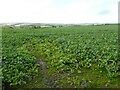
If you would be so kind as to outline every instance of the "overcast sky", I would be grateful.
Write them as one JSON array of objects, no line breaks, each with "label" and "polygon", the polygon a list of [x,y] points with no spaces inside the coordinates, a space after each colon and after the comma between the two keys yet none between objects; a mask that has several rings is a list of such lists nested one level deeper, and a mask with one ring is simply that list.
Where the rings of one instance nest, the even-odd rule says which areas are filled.
[{"label": "overcast sky", "polygon": [[42,23],[117,23],[118,21],[118,1],[120,0],[0,0],[0,23],[17,22],[25,22]]}]

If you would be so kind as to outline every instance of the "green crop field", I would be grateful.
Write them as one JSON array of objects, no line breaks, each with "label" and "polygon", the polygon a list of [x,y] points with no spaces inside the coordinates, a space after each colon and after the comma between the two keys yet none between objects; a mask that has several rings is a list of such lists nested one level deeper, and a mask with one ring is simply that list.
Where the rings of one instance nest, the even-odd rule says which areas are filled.
[{"label": "green crop field", "polygon": [[119,88],[120,86],[120,64],[118,56],[118,26],[116,25],[104,25],[102,26],[67,26],[56,28],[36,28],[38,29],[32,28],[9,28],[7,27],[2,29],[2,48],[3,78],[3,86],[4,88],[8,88],[12,87],[13,88],[19,87],[20,88],[54,88],[52,87],[59,88],[90,88],[95,87],[106,88],[104,87],[112,88],[110,87]]}]

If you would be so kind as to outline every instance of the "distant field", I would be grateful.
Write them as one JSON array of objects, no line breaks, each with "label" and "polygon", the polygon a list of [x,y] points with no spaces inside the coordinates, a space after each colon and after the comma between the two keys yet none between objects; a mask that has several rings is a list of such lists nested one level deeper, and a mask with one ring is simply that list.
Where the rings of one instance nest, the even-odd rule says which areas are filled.
[{"label": "distant field", "polygon": [[19,28],[3,28],[2,35],[3,53],[2,57],[3,67],[3,74],[4,78],[3,81],[3,85],[5,88],[14,87],[41,88],[60,87],[69,88],[73,88],[78,87],[76,88],[93,87],[99,87],[103,88],[108,87],[120,87],[120,63],[118,57],[118,29],[117,25],[106,25],[102,26],[70,26],[55,28],[40,28],[36,29],[32,28],[31,29]]},{"label": "distant field", "polygon": [[2,28],[0,28],[0,35],[2,32]]}]

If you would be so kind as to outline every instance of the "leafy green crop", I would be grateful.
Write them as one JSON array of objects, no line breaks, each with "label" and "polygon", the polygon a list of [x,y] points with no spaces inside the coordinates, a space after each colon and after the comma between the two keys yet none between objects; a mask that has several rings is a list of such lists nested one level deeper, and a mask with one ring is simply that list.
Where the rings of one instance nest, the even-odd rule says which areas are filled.
[{"label": "leafy green crop", "polygon": [[[16,29],[4,28],[3,31],[3,54],[2,58],[3,62],[3,72],[4,80],[3,78],[4,83],[8,83],[10,85],[20,85],[27,84],[27,81],[33,76],[37,76],[39,72],[37,66],[37,61],[42,60],[47,63],[48,73],[46,77],[47,78],[55,77],[54,78],[55,80],[52,79],[50,82],[54,82],[55,86],[58,87],[82,87],[82,83],[85,82],[89,84],[85,87],[93,87],[95,83],[96,87],[102,87],[102,85],[110,85],[112,86],[109,80],[113,80],[111,81],[117,80],[120,74],[120,64],[118,56],[118,38],[117,25],[106,25],[104,26],[74,26],[55,28],[43,28],[45,29],[40,28],[34,29],[35,28],[28,29],[20,28]],[[99,79],[101,81],[95,81],[94,76]],[[81,74],[85,75],[85,79],[86,78],[90,80],[85,80],[83,76]],[[64,75],[60,77],[59,76],[59,75]],[[53,75],[58,75],[58,78],[57,76]],[[115,86],[118,87],[119,85]],[[91,74],[93,75],[88,75]],[[93,77],[91,76],[94,75]],[[99,78],[102,77],[104,78]],[[116,81],[115,84],[117,83]]]},{"label": "leafy green crop", "polygon": [[[9,33],[9,30],[7,33],[3,33],[3,40],[2,44],[3,42],[2,54],[3,52],[2,56],[2,60],[3,70],[2,68],[3,76],[4,76],[3,83],[4,87],[7,87],[7,85],[13,86],[18,85],[27,84],[25,83],[31,79],[29,78],[32,78],[37,72],[37,65],[35,59],[37,59],[33,56],[26,50],[22,47],[21,48],[21,44],[23,44],[24,40],[22,40],[23,37],[13,35],[13,34],[9,36],[8,37]],[[3,29],[3,32],[7,30],[5,29]]]}]

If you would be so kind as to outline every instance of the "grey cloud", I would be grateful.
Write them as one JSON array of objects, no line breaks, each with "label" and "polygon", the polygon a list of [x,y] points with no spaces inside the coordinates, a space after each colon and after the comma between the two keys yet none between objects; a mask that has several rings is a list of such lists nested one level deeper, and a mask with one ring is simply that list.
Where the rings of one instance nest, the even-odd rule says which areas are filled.
[{"label": "grey cloud", "polygon": [[99,12],[98,15],[106,15],[110,13],[110,11],[108,10],[103,10]]}]

